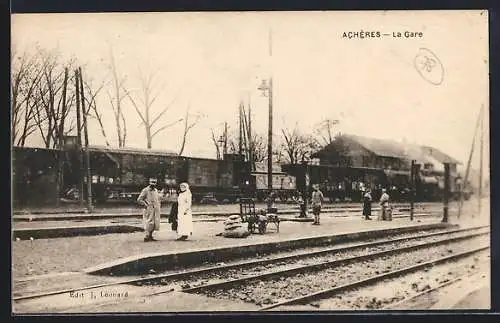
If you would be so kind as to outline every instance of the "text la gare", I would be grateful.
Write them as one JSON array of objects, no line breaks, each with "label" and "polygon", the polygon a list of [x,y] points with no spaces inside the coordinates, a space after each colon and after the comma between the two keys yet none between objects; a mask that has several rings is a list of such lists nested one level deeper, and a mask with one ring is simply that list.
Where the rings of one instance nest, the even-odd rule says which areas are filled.
[{"label": "text la gare", "polygon": [[405,31],[403,32],[392,32],[393,39],[394,38],[422,38],[423,36],[423,32],[415,32],[409,31]]}]

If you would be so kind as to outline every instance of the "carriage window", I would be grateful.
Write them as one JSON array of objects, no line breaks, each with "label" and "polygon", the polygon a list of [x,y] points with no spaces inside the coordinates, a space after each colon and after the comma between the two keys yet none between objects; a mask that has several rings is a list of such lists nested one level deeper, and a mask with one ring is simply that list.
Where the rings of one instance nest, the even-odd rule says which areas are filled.
[{"label": "carriage window", "polygon": [[98,176],[97,175],[93,175],[92,178],[92,183],[96,184],[97,182],[98,184]]}]

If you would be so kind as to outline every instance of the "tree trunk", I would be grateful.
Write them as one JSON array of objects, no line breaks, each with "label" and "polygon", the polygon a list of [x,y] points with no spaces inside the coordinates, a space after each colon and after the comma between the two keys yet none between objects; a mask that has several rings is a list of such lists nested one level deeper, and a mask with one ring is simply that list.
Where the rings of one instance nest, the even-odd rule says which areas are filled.
[{"label": "tree trunk", "polygon": [[147,145],[147,149],[151,149],[152,147],[152,139],[151,130],[146,124],[146,131]]}]

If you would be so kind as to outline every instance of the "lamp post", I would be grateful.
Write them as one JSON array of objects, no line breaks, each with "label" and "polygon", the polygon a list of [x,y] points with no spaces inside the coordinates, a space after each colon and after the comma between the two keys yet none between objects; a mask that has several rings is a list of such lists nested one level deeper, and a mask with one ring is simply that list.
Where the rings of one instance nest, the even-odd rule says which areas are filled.
[{"label": "lamp post", "polygon": [[[269,105],[268,128],[268,160],[267,164],[268,172],[268,194],[271,195],[273,186],[272,167],[272,136],[273,114],[273,105],[272,82],[272,76],[269,80],[269,83],[264,79],[258,89],[262,91],[262,95],[268,97],[269,101]],[[268,209],[272,207],[272,202],[269,198],[267,202]]]}]

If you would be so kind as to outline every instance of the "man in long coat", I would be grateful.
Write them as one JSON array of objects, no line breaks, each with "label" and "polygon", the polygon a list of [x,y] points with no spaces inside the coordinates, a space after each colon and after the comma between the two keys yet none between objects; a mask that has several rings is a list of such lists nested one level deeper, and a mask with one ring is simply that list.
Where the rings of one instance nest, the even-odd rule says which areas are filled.
[{"label": "man in long coat", "polygon": [[371,193],[369,189],[367,189],[363,197],[363,216],[364,216],[366,220],[371,220],[371,206],[372,200]]},{"label": "man in long coat", "polygon": [[156,187],[158,181],[154,178],[150,178],[148,186],[142,190],[137,200],[140,205],[144,207],[143,216],[143,221],[144,229],[145,233],[144,242],[156,241],[152,235],[154,231],[158,231],[160,227],[160,206],[161,206],[159,193]]},{"label": "man in long coat", "polygon": [[381,208],[380,215],[381,213],[380,220],[386,221],[384,220],[388,220],[387,216],[389,204],[389,201],[390,197],[385,188],[383,190],[382,188],[382,193],[379,204],[380,204]]},{"label": "man in long coat", "polygon": [[192,203],[192,194],[187,183],[180,183],[180,193],[178,197],[178,220],[177,233],[178,237],[177,240],[185,240],[192,235],[193,230],[192,213],[191,207]]}]

